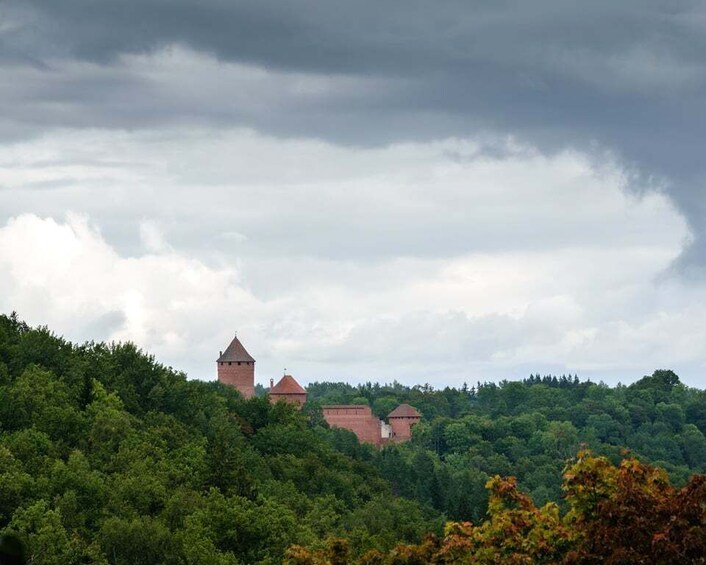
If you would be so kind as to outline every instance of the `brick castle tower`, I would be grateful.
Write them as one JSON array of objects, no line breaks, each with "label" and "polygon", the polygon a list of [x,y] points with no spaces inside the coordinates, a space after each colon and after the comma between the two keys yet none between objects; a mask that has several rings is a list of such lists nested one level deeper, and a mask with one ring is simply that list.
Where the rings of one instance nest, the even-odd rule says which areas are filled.
[{"label": "brick castle tower", "polygon": [[274,379],[270,379],[270,386],[269,395],[270,401],[274,403],[281,400],[301,406],[307,401],[307,391],[295,380],[293,376],[285,374],[277,384],[274,383]]},{"label": "brick castle tower", "polygon": [[217,373],[219,382],[235,387],[246,399],[254,396],[254,382],[255,360],[246,350],[236,335],[228,346],[225,351],[220,352],[220,355],[217,361]]},{"label": "brick castle tower", "polygon": [[417,410],[408,404],[401,404],[388,415],[388,421],[392,428],[393,435],[392,437],[393,441],[400,442],[410,439],[412,435],[411,430],[412,426],[420,421],[421,415]]}]

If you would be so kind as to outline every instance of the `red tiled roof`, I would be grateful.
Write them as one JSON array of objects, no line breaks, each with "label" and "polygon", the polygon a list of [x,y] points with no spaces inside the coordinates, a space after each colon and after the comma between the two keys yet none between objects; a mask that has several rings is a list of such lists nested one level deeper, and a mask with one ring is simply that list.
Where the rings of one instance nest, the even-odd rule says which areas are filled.
[{"label": "red tiled roof", "polygon": [[236,335],[227,348],[218,359],[217,362],[254,362],[255,360],[246,350]]},{"label": "red tiled roof", "polygon": [[421,414],[413,407],[408,404],[401,404],[391,412],[388,416],[388,418],[403,417],[410,417],[421,418]]},{"label": "red tiled roof", "polygon": [[280,381],[270,389],[269,394],[306,394],[306,390],[290,375],[284,375]]}]

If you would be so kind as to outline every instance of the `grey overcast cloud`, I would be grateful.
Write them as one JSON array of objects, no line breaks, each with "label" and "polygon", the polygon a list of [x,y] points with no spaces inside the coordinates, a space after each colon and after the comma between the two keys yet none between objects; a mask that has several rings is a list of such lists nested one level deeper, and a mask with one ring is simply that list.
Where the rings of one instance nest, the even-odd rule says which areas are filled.
[{"label": "grey overcast cloud", "polygon": [[257,361],[257,381],[264,383],[287,367],[302,383],[320,379],[400,381],[438,386],[524,377],[531,373],[569,373],[610,383],[634,381],[658,368],[673,368],[688,385],[706,385],[706,3],[680,0],[392,1],[321,1],[3,0],[0,8],[0,308],[75,340],[129,340],[195,379],[215,379],[215,359],[236,331]]}]

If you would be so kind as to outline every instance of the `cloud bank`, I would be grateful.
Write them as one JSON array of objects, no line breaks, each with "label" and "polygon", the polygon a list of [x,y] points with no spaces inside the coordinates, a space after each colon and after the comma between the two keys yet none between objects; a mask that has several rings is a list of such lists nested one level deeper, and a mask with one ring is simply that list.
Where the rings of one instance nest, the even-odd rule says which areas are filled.
[{"label": "cloud bank", "polygon": [[237,327],[244,334],[266,378],[286,367],[306,378],[398,378],[411,382],[523,376],[530,371],[571,371],[608,379],[632,379],[659,366],[673,367],[698,383],[703,367],[703,297],[706,267],[706,203],[702,151],[706,121],[706,10],[691,0],[558,1],[372,3],[161,1],[7,0],[0,7],[0,105],[9,110],[0,115],[1,306],[76,338],[132,339],[198,378],[211,378],[210,360]]},{"label": "cloud bank", "polygon": [[[630,176],[616,164],[606,165],[573,150],[550,156],[508,139],[497,154],[489,153],[481,141],[459,140],[352,150],[316,141],[287,141],[242,130],[223,131],[215,140],[210,130],[178,132],[121,133],[67,131],[13,145],[4,158],[2,183],[11,189],[0,194],[0,203],[10,216],[0,233],[0,286],[3,309],[15,308],[30,320],[61,328],[74,339],[132,340],[197,378],[213,378],[213,360],[236,329],[256,357],[261,383],[286,367],[306,381],[324,378],[364,379],[369,378],[456,383],[483,378],[521,377],[534,370],[570,371],[614,381],[669,364],[694,382],[702,368],[703,318],[703,288],[661,276],[689,240],[688,226],[665,194],[653,189],[638,195],[624,190]],[[63,203],[72,211],[62,218],[49,214]],[[100,225],[106,227],[122,245],[111,244]],[[101,200],[85,197],[101,190]]]},{"label": "cloud bank", "polygon": [[615,152],[642,175],[665,178],[664,188],[691,224],[693,240],[676,265],[682,272],[699,276],[706,262],[706,203],[701,153],[706,112],[706,13],[701,2],[641,0],[583,2],[559,0],[489,2],[365,2],[326,4],[318,2],[251,2],[126,0],[117,6],[109,2],[7,0],[0,37],[0,61],[5,79],[0,87],[0,100],[14,111],[0,123],[0,134],[8,138],[40,132],[52,127],[152,128],[187,123],[250,127],[271,134],[297,138],[314,137],[345,144],[374,145],[480,134],[513,135],[548,152],[574,147],[586,152],[596,143]]}]

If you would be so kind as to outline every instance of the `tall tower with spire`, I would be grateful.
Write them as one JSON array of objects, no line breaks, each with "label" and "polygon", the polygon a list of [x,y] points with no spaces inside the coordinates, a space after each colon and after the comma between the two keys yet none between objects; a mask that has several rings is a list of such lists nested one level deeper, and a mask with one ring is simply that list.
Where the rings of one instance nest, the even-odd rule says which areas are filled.
[{"label": "tall tower with spire", "polygon": [[255,360],[246,350],[238,338],[237,333],[225,351],[221,351],[217,363],[217,373],[219,382],[235,387],[246,398],[250,398],[254,396],[254,382]]}]

